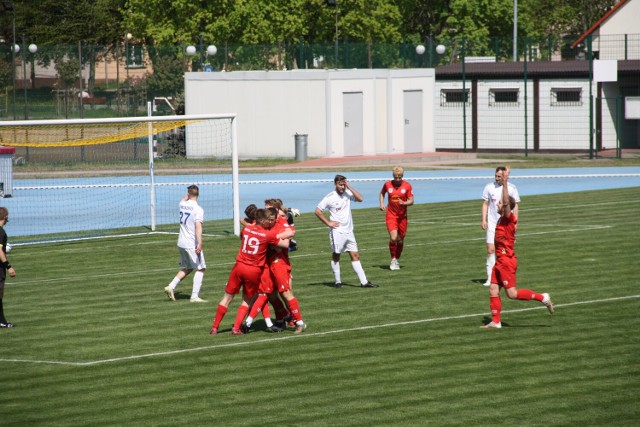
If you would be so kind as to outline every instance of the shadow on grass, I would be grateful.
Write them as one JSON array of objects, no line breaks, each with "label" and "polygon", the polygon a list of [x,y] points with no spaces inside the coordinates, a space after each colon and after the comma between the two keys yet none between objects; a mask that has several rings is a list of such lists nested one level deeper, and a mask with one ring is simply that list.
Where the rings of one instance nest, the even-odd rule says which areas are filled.
[{"label": "shadow on grass", "polygon": [[[508,327],[515,328],[546,328],[551,327],[550,325],[546,324],[512,324],[502,321],[501,324],[503,328],[510,328]],[[492,321],[491,317],[485,315],[482,321],[483,326],[488,324]]]}]

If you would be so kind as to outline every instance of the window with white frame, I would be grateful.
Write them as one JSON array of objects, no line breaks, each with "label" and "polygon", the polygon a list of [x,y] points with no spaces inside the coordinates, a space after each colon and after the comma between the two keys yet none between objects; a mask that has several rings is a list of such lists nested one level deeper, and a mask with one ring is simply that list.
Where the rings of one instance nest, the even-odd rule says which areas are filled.
[{"label": "window with white frame", "polygon": [[493,88],[489,90],[489,107],[504,107],[519,106],[519,88]]},{"label": "window with white frame", "polygon": [[551,88],[551,106],[582,106],[582,88]]},{"label": "window with white frame", "polygon": [[461,107],[464,101],[468,106],[471,102],[470,95],[470,89],[461,90],[463,89],[441,89],[440,94],[440,107]]}]

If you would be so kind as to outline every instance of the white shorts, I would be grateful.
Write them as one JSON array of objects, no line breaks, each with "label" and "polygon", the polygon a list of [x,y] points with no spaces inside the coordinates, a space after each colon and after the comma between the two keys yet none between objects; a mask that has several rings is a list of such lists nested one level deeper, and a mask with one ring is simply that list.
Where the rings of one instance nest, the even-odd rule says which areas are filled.
[{"label": "white shorts", "polygon": [[332,252],[338,254],[346,252],[358,252],[358,249],[354,234],[353,232],[345,234],[346,233],[337,233],[334,229],[330,229],[330,241]]},{"label": "white shorts", "polygon": [[496,224],[488,224],[486,231],[486,243],[489,244],[494,244],[495,240],[495,236]]},{"label": "white shorts", "polygon": [[187,269],[197,270],[201,270],[206,269],[206,264],[203,250],[198,256],[196,253],[195,248],[191,249],[179,248],[180,254],[180,268]]}]

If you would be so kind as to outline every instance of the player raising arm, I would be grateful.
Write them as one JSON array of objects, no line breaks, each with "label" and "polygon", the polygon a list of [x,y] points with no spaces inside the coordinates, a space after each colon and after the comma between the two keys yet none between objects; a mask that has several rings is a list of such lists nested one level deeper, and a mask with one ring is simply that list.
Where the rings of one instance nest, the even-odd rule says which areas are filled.
[{"label": "player raising arm", "polygon": [[518,262],[514,249],[515,241],[515,230],[518,219],[513,213],[516,203],[514,198],[509,195],[508,188],[508,181],[510,170],[508,165],[503,172],[503,182],[501,198],[498,204],[498,209],[501,216],[496,226],[495,238],[496,262],[492,271],[491,283],[489,289],[492,320],[481,328],[488,329],[498,329],[502,327],[501,318],[502,303],[500,297],[500,289],[504,288],[507,295],[510,299],[527,300],[537,300],[546,306],[550,313],[554,314],[554,307],[548,293],[540,294],[528,289],[516,289],[516,273]]}]

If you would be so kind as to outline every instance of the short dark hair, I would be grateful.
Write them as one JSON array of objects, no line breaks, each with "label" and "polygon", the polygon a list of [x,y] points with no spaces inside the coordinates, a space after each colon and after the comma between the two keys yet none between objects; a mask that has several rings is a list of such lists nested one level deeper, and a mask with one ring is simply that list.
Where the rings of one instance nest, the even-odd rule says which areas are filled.
[{"label": "short dark hair", "polygon": [[3,220],[7,218],[8,216],[8,209],[4,207],[0,207],[0,220]]},{"label": "short dark hair", "polygon": [[189,195],[194,196],[199,196],[199,190],[198,186],[194,184],[195,185],[191,185],[188,187],[188,191]]},{"label": "short dark hair", "polygon": [[336,184],[341,181],[345,181],[347,178],[345,176],[337,174],[334,179],[334,183],[336,183]]},{"label": "short dark hair", "polygon": [[256,205],[254,204],[250,204],[245,208],[244,212],[249,222],[253,222],[255,219],[256,213],[258,209]]}]

